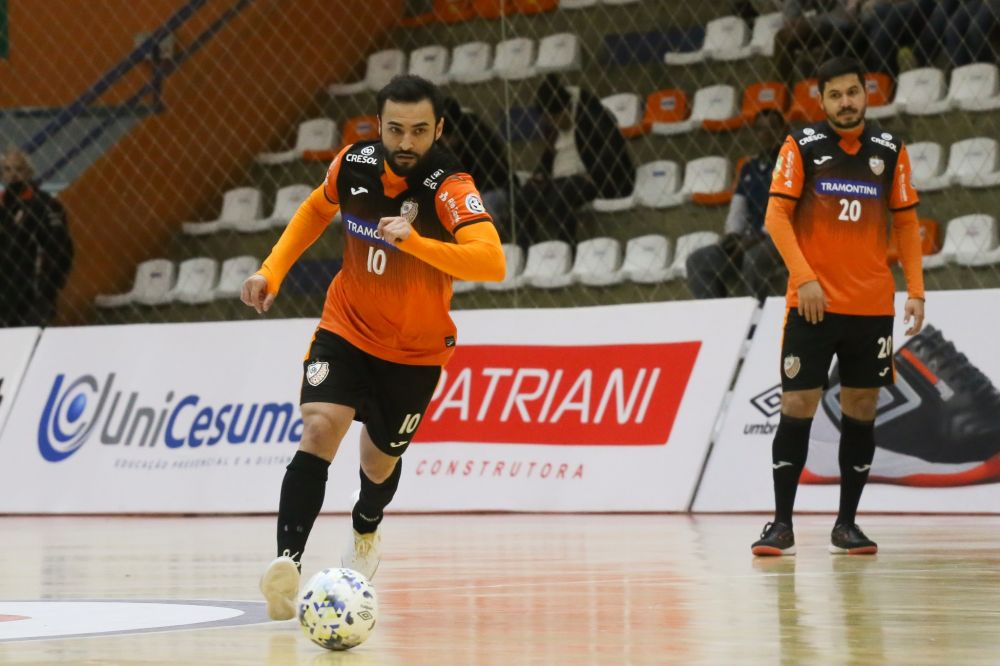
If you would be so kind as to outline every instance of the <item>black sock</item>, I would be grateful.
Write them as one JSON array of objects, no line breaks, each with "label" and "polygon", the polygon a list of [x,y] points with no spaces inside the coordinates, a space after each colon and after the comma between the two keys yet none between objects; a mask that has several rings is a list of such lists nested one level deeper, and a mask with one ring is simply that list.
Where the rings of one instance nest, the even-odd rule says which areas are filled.
[{"label": "black sock", "polygon": [[297,451],[288,466],[282,483],[278,514],[277,549],[279,556],[287,549],[296,562],[299,562],[313,524],[323,505],[329,462],[315,455],[301,451]]},{"label": "black sock", "polygon": [[791,526],[794,502],[801,472],[806,462],[812,418],[805,419],[792,417],[782,414],[772,445],[772,470],[775,498],[775,522],[780,522]]},{"label": "black sock", "polygon": [[395,468],[389,477],[382,484],[376,484],[365,475],[364,471],[360,469],[361,488],[359,498],[352,511],[353,526],[356,531],[362,534],[374,532],[383,518],[383,510],[392,500],[397,489],[401,475],[402,460],[398,459]]},{"label": "black sock", "polygon": [[861,421],[843,414],[841,424],[841,438],[838,458],[841,475],[840,503],[837,524],[853,524],[856,520],[856,513],[861,496],[868,477],[875,450],[874,421]]}]

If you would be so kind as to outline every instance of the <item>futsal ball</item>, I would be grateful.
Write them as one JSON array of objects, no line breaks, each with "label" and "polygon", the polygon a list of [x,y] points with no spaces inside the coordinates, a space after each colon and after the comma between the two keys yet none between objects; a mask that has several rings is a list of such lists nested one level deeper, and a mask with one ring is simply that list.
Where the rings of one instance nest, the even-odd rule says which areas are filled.
[{"label": "futsal ball", "polygon": [[345,568],[329,568],[316,573],[304,586],[298,600],[298,619],[305,635],[315,643],[329,650],[340,651],[352,648],[364,642],[370,635],[376,623],[377,615],[377,601],[375,591],[368,579],[356,571]]}]

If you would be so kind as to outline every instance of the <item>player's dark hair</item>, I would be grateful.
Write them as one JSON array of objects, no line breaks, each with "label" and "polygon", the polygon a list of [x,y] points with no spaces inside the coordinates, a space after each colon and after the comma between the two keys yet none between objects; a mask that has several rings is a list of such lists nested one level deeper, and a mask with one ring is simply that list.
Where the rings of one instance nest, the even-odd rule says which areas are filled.
[{"label": "player's dark hair", "polygon": [[866,70],[860,61],[854,58],[843,56],[839,56],[827,60],[821,64],[817,71],[818,88],[821,96],[824,94],[826,84],[832,79],[841,76],[849,74],[855,74],[864,86]]},{"label": "player's dark hair", "polygon": [[570,108],[572,102],[572,98],[568,90],[563,85],[560,77],[556,74],[549,74],[544,78],[536,92],[535,103],[540,110],[550,115],[555,115]]},{"label": "player's dark hair", "polygon": [[385,104],[388,100],[401,103],[416,103],[427,99],[431,102],[434,112],[435,124],[444,116],[444,98],[437,86],[422,77],[411,75],[397,75],[377,93],[376,101],[379,117],[383,113]]}]

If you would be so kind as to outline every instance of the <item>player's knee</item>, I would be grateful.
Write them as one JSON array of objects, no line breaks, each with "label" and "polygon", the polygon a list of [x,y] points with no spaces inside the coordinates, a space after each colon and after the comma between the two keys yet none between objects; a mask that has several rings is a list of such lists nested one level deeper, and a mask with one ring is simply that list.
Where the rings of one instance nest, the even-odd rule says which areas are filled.
[{"label": "player's knee", "polygon": [[336,424],[328,415],[319,413],[315,414],[303,414],[303,433],[300,448],[305,451],[324,457],[329,458],[336,449],[339,443]]},{"label": "player's knee", "polygon": [[818,391],[793,391],[782,394],[782,413],[793,418],[809,418],[813,417],[816,411],[821,393]]},{"label": "player's knee", "polygon": [[873,421],[876,415],[878,400],[878,389],[873,390],[853,391],[843,390],[841,394],[841,409],[844,414],[854,419],[861,421]]}]

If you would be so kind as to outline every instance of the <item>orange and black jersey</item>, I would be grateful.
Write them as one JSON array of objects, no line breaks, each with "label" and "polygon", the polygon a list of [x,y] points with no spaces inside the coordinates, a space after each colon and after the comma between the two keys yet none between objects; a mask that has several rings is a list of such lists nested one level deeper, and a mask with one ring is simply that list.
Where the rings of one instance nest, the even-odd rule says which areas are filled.
[{"label": "orange and black jersey", "polygon": [[[806,282],[818,279],[827,298],[829,312],[857,315],[892,315],[894,282],[887,260],[890,224],[897,226],[908,241],[903,264],[913,295],[923,296],[919,251],[914,257],[909,236],[920,237],[914,212],[919,199],[910,180],[910,162],[900,139],[869,124],[859,131],[837,131],[825,121],[802,128],[788,136],[776,162],[770,192],[768,228],[789,269],[788,306],[797,307],[797,288]],[[790,229],[780,221],[784,211],[790,212]]]},{"label": "orange and black jersey", "polygon": [[[503,255],[498,236],[471,177],[461,171],[448,152],[435,147],[420,161],[420,169],[405,178],[394,173],[386,160],[381,142],[364,142],[345,147],[332,162],[325,181],[302,206],[261,269],[270,290],[276,291],[291,264],[320,234],[339,208],[342,216],[345,239],[342,267],[329,286],[320,325],[362,350],[386,361],[419,365],[443,365],[452,354],[457,334],[449,313],[452,276],[473,280],[502,280],[504,273]],[[382,239],[377,228],[380,219],[408,213],[412,226],[411,236],[403,243],[391,244]]]}]

